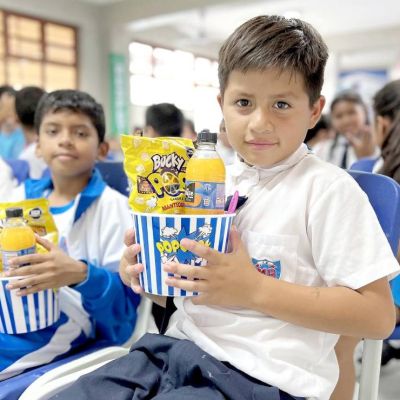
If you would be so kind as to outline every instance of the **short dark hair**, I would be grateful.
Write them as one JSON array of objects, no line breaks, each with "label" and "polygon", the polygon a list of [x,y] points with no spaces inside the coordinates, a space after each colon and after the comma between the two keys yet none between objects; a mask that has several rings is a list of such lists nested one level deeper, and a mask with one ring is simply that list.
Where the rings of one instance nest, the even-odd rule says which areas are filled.
[{"label": "short dark hair", "polygon": [[331,114],[333,111],[335,106],[340,102],[345,101],[343,102],[348,102],[360,105],[363,109],[365,114],[365,121],[368,125],[369,123],[369,116],[368,109],[365,103],[360,95],[356,92],[352,90],[344,90],[336,95],[332,102],[330,106]]},{"label": "short dark hair", "polygon": [[105,135],[105,120],[104,111],[102,105],[96,102],[94,98],[87,93],[80,91],[67,89],[69,90],[57,90],[43,96],[37,108],[34,121],[35,129],[39,132],[41,124],[45,115],[48,113],[56,113],[63,110],[68,110],[85,115],[90,119],[97,132],[100,143],[104,141]]},{"label": "short dark hair", "polygon": [[397,113],[400,113],[400,80],[395,80],[388,83],[376,93],[373,99],[373,106],[375,114],[384,117],[389,117],[392,121],[396,117]]},{"label": "short dark hair", "polygon": [[173,104],[169,103],[161,103],[149,106],[146,111],[145,120],[145,125],[151,127],[161,136],[170,136],[177,137],[181,136],[182,130],[183,130],[184,118],[182,111]]},{"label": "short dark hair", "polygon": [[0,97],[5,93],[7,93],[15,97],[16,91],[12,86],[8,85],[3,85],[1,86],[0,87]]},{"label": "short dark hair", "polygon": [[312,104],[319,98],[324,80],[324,71],[328,55],[328,49],[321,36],[310,24],[295,18],[290,19],[280,16],[264,16],[254,17],[238,27],[228,38],[221,47],[219,54],[219,65],[218,72],[221,96],[223,94],[227,85],[230,73],[235,70],[243,72],[253,69],[262,71],[268,68],[277,68],[281,70],[289,70],[295,73],[300,73],[303,77],[306,91]]},{"label": "short dark hair", "polygon": [[22,125],[30,128],[34,128],[34,120],[35,112],[41,98],[45,93],[44,89],[34,86],[29,86],[20,90],[16,93],[15,100],[15,107],[18,118]]}]

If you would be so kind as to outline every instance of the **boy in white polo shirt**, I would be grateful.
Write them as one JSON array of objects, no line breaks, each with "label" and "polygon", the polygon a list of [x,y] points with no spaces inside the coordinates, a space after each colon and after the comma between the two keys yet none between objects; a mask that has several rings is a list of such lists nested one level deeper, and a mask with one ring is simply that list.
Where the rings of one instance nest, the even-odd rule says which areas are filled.
[{"label": "boy in white polo shirt", "polygon": [[[238,211],[231,237],[232,252],[222,254],[187,239],[182,240],[183,247],[208,260],[208,266],[200,268],[176,263],[166,264],[164,269],[176,275],[166,280],[170,286],[200,292],[198,297],[174,299],[177,310],[172,316],[166,336],[147,335],[134,346],[130,354],[84,377],[56,399],[94,399],[98,393],[113,395],[114,399],[136,398],[177,399],[261,399],[266,400],[306,398],[328,400],[338,380],[338,366],[335,354],[335,345],[340,335],[383,339],[392,331],[394,324],[394,309],[387,277],[400,270],[366,196],[348,174],[310,154],[302,143],[307,132],[318,121],[325,102],[321,94],[324,69],[328,55],[327,48],[319,34],[307,22],[275,16],[259,16],[245,23],[230,36],[221,48],[219,58],[220,102],[230,142],[243,161],[233,166],[228,180],[229,191],[236,190],[249,199]],[[144,268],[135,258],[141,247],[135,244],[126,250],[120,269],[123,280],[139,293],[138,275]]]}]

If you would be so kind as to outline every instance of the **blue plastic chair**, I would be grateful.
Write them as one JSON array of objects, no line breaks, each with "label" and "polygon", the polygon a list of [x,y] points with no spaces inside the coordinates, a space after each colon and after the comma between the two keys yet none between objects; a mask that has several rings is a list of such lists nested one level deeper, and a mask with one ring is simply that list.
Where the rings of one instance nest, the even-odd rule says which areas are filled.
[{"label": "blue plastic chair", "polygon": [[4,161],[11,167],[14,177],[18,182],[18,184],[22,183],[23,182],[27,179],[29,178],[29,173],[30,169],[29,164],[26,160],[18,159],[5,159]]},{"label": "blue plastic chair", "polygon": [[[350,170],[349,173],[356,181],[367,195],[372,206],[377,216],[381,226],[389,242],[393,252],[396,256],[398,247],[400,234],[400,186],[392,179],[382,175]],[[364,347],[362,360],[359,395],[358,399],[367,400],[377,400],[378,396],[380,367],[380,363],[382,350],[382,340],[371,340],[369,339],[364,341]]]},{"label": "blue plastic chair", "polygon": [[376,158],[363,158],[356,161],[351,165],[350,170],[354,170],[368,172],[372,172],[375,164],[379,158],[374,157]]},{"label": "blue plastic chair", "polygon": [[122,194],[128,197],[130,192],[129,187],[129,182],[124,170],[122,162],[106,161],[96,162],[96,167],[100,172],[103,178],[108,185]]}]

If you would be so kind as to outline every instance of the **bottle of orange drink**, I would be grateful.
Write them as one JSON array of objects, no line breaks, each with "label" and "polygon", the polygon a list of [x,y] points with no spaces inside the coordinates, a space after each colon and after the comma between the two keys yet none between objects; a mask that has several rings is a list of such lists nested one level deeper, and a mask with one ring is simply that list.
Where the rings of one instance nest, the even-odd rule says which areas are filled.
[{"label": "bottle of orange drink", "polygon": [[36,252],[36,241],[34,232],[26,223],[23,218],[23,208],[8,208],[6,211],[6,220],[0,235],[0,248],[2,255],[2,260],[4,272],[10,268],[9,261],[11,258],[23,255],[32,254]]},{"label": "bottle of orange drink", "polygon": [[186,171],[185,196],[185,214],[219,214],[224,213],[225,197],[225,167],[223,162],[216,150],[215,146],[217,142],[217,134],[204,129],[198,134],[197,141],[197,147],[192,157],[188,162]]}]

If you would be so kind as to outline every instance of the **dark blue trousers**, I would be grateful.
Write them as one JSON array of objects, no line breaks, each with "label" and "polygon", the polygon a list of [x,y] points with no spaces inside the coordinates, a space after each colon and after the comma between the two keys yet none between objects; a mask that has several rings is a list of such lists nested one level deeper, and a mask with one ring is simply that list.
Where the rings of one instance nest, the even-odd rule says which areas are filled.
[{"label": "dark blue trousers", "polygon": [[203,351],[191,341],[179,340],[161,335],[147,334],[133,345],[129,354],[105,365],[91,373],[83,376],[75,383],[51,399],[64,400],[103,399],[108,400],[145,400],[149,399],[164,400],[262,400],[282,400],[297,399],[273,387],[269,386],[216,359]]}]

